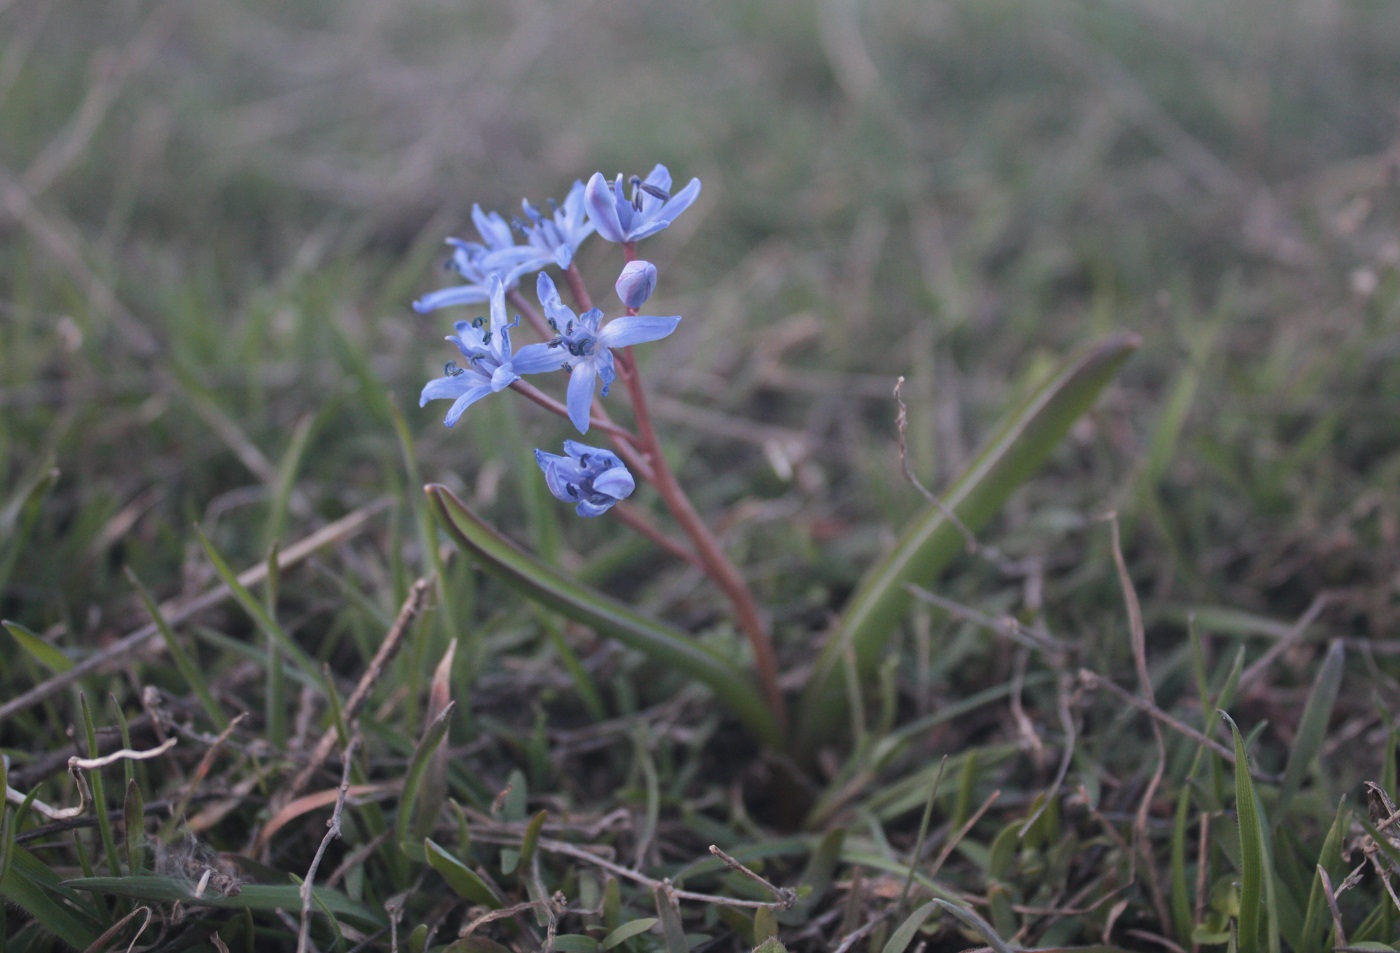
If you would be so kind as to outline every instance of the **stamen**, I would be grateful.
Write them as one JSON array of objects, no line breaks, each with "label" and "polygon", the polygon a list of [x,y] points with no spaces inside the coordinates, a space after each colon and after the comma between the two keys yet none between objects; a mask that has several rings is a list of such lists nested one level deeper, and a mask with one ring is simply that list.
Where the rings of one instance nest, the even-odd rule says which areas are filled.
[{"label": "stamen", "polygon": [[448,360],[444,367],[444,376],[449,377],[454,377],[465,373],[464,369],[458,366],[456,360]]}]

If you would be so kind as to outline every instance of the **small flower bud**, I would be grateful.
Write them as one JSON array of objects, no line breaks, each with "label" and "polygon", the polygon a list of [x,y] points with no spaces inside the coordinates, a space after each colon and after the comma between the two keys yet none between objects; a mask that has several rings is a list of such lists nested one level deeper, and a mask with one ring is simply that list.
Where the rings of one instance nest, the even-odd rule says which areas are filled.
[{"label": "small flower bud", "polygon": [[648,300],[655,288],[657,279],[657,269],[651,262],[640,260],[636,260],[626,264],[616,282],[616,292],[624,304],[630,309],[637,309]]}]

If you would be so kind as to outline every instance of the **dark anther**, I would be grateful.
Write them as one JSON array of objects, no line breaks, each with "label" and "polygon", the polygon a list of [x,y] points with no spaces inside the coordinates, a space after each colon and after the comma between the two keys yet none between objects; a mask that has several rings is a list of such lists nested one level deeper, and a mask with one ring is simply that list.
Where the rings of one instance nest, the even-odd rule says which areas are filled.
[{"label": "dark anther", "polygon": [[479,329],[486,324],[486,318],[482,316],[478,316],[471,322],[471,326]]},{"label": "dark anther", "polygon": [[450,377],[454,377],[464,373],[464,369],[460,368],[455,361],[447,361],[444,367],[444,376]]},{"label": "dark anther", "polygon": [[577,499],[581,496],[581,489],[577,484],[571,483],[566,484],[566,489],[570,496]]},{"label": "dark anther", "polygon": [[579,465],[586,470],[589,466],[589,460],[592,454],[584,453],[579,458]]},{"label": "dark anther", "polygon": [[667,201],[670,197],[670,193],[666,190],[659,187],[642,182],[638,187],[644,192],[663,201]]}]

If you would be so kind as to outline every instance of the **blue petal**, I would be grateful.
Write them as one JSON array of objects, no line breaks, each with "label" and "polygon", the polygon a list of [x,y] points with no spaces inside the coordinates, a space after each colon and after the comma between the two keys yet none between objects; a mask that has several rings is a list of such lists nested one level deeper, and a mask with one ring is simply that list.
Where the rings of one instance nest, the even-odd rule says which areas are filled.
[{"label": "blue petal", "polygon": [[598,334],[598,344],[607,347],[622,347],[659,340],[668,336],[675,330],[681,320],[681,316],[658,317],[654,316],[627,316],[618,318],[608,323]]},{"label": "blue petal", "polygon": [[474,403],[492,392],[492,384],[484,383],[471,389],[458,398],[449,410],[444,420],[446,426],[451,427],[455,424],[465,410]]},{"label": "blue petal", "polygon": [[672,180],[670,173],[666,166],[658,163],[648,175],[644,181],[648,185],[659,188],[669,194],[671,188]]},{"label": "blue petal", "polygon": [[613,467],[605,471],[594,478],[593,487],[595,491],[617,499],[623,499],[631,495],[635,488],[635,480],[625,467]]},{"label": "blue petal", "polygon": [[427,294],[412,303],[412,308],[422,315],[441,308],[483,302],[489,300],[489,294],[485,288],[478,284],[466,284],[443,289]]},{"label": "blue petal", "polygon": [[507,222],[496,212],[484,213],[478,204],[473,204],[472,218],[477,230],[487,245],[494,249],[506,248],[514,244],[514,237]]},{"label": "blue petal", "polygon": [[570,420],[581,433],[587,433],[597,371],[592,357],[573,363],[567,388],[566,402]]},{"label": "blue petal", "polygon": [[420,396],[420,407],[425,406],[428,401],[440,399],[456,399],[466,392],[482,384],[482,378],[478,375],[469,372],[458,375],[440,378],[430,381],[424,386]]},{"label": "blue petal", "polygon": [[514,370],[513,362],[509,362],[496,368],[492,375],[490,387],[494,391],[502,391],[521,376]]},{"label": "blue petal", "polygon": [[671,220],[667,219],[656,220],[633,228],[628,232],[627,240],[634,242],[639,241],[659,232],[669,226]]},{"label": "blue petal", "polygon": [[626,234],[618,213],[618,203],[613,189],[600,171],[591,177],[585,189],[585,199],[589,217],[600,236],[609,241],[616,242],[623,242]]},{"label": "blue petal", "polygon": [[693,203],[701,191],[701,181],[697,178],[692,178],[685,188],[672,196],[670,200],[665,203],[659,214],[669,221],[673,221]]},{"label": "blue petal", "polygon": [[564,347],[553,347],[545,343],[534,343],[521,348],[514,356],[511,363],[516,373],[520,375],[552,372],[561,369],[570,356]]},{"label": "blue petal", "polygon": [[604,497],[605,502],[596,502],[592,500],[584,500],[577,506],[576,511],[579,516],[589,518],[601,516],[609,510],[618,501],[614,499]]},{"label": "blue petal", "polygon": [[595,470],[623,466],[621,458],[611,451],[606,449],[583,444],[578,441],[567,439],[564,443],[564,449],[568,456],[583,466],[582,460],[587,456],[588,462],[586,469]]}]

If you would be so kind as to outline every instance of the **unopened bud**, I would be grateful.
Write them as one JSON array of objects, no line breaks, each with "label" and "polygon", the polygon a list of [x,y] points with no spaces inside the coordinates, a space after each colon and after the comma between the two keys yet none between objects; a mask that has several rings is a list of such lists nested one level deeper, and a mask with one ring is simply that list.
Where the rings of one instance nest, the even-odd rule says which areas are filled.
[{"label": "unopened bud", "polygon": [[616,292],[624,304],[630,309],[637,309],[648,300],[655,288],[657,279],[657,269],[651,262],[640,260],[634,260],[625,265],[616,282]]}]

